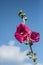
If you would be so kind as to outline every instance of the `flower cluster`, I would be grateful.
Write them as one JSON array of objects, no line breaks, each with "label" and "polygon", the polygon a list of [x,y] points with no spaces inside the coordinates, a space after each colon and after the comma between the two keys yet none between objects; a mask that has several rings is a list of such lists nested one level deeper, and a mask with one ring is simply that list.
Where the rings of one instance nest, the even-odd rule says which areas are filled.
[{"label": "flower cluster", "polygon": [[29,29],[25,24],[21,23],[17,28],[17,29],[14,35],[19,42],[21,43],[25,41],[26,39],[28,41],[29,39],[29,42],[34,43],[34,42],[38,42],[40,38],[40,34]]}]

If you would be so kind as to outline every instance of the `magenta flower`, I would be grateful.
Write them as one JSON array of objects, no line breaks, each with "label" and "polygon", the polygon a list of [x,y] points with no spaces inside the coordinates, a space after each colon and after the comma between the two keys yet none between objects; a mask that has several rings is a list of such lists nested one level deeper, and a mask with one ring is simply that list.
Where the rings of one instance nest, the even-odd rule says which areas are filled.
[{"label": "magenta flower", "polygon": [[21,43],[27,39],[25,38],[29,35],[28,34],[30,35],[31,31],[25,24],[21,23],[17,28],[17,30],[14,35],[15,35],[16,39]]},{"label": "magenta flower", "polygon": [[38,42],[40,38],[40,34],[36,32],[32,32],[30,37],[30,41],[33,42],[31,43]]}]

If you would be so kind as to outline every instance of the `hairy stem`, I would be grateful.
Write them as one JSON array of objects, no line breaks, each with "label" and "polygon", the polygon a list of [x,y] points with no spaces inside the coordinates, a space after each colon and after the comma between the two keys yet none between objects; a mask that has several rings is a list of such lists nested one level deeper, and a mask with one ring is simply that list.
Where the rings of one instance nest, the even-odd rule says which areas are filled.
[{"label": "hairy stem", "polygon": [[23,22],[25,25],[25,19],[23,17]]},{"label": "hairy stem", "polygon": [[[34,61],[34,65],[37,65],[35,56],[33,52],[32,45],[33,44],[29,44],[31,52],[32,60]],[[33,55],[34,55],[34,56],[33,57]]]},{"label": "hairy stem", "polygon": [[30,43],[30,49],[32,54],[33,54],[32,45]]}]

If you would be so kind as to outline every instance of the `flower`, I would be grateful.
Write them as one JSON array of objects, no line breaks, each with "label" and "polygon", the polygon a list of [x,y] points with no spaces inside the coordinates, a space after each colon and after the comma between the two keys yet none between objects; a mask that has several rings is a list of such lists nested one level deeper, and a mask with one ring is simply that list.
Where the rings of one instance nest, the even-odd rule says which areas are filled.
[{"label": "flower", "polygon": [[17,28],[17,29],[14,35],[19,42],[21,43],[26,40],[27,35],[29,34],[30,36],[31,31],[25,24],[21,23]]},{"label": "flower", "polygon": [[30,41],[33,42],[31,43],[38,42],[40,38],[40,34],[36,32],[32,32],[30,37]]}]

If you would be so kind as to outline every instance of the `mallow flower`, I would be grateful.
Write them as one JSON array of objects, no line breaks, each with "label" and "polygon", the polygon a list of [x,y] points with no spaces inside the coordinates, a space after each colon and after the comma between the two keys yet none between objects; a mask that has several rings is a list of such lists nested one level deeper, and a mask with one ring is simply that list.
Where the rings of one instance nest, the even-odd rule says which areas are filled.
[{"label": "mallow flower", "polygon": [[33,43],[38,42],[40,38],[40,34],[36,32],[32,32],[30,36],[30,41]]},{"label": "mallow flower", "polygon": [[17,28],[16,32],[14,34],[15,38],[21,43],[26,40],[27,36],[31,34],[32,31],[24,24],[22,22]]}]

